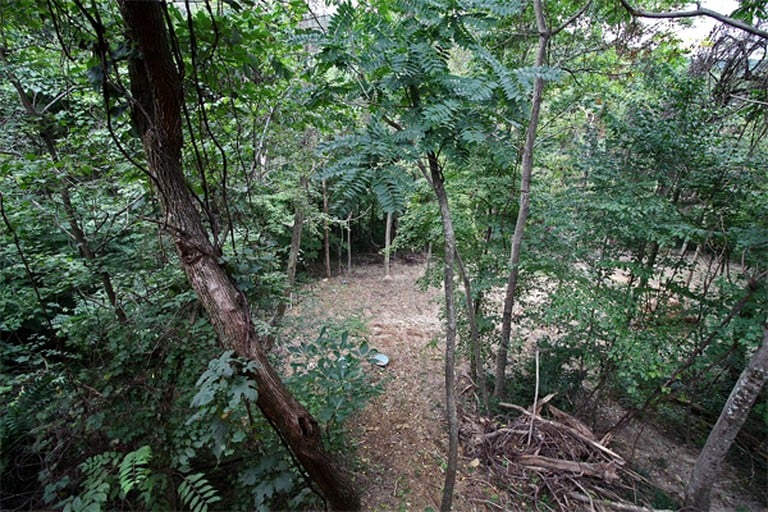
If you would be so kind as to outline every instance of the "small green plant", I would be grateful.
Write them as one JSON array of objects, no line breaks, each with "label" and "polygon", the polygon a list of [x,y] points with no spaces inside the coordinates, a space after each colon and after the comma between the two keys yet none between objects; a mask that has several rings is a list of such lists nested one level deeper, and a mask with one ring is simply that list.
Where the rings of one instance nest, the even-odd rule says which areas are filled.
[{"label": "small green plant", "polygon": [[210,505],[221,500],[216,490],[208,481],[202,473],[196,473],[191,475],[184,475],[181,483],[178,488],[178,494],[185,508],[194,512],[207,512]]},{"label": "small green plant", "polygon": [[343,433],[342,424],[354,412],[364,407],[368,400],[382,391],[380,387],[373,383],[366,374],[363,364],[369,362],[377,352],[370,348],[366,340],[351,336],[349,331],[324,327],[314,341],[289,348],[293,355],[291,365],[294,371],[287,382],[297,396],[308,397],[305,404],[321,424],[325,427],[329,444],[333,447],[339,447]]},{"label": "small green plant", "polygon": [[[66,512],[74,512],[85,511],[94,512],[113,507],[118,503],[129,504],[132,500],[128,494],[133,490],[137,491],[144,508],[153,508],[157,504],[153,495],[153,490],[162,476],[157,474],[155,479],[148,465],[152,458],[152,449],[146,445],[124,455],[118,452],[110,451],[92,456],[78,466],[83,473],[84,478],[81,484],[82,492],[77,495],[68,497],[56,505]],[[46,487],[45,495],[46,504],[56,500],[57,492],[69,483],[69,476]]]}]

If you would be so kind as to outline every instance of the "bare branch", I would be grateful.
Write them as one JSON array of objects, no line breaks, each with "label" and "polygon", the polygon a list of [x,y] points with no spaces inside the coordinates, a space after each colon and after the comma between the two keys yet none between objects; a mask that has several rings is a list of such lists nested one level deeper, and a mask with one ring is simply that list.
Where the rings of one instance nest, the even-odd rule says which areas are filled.
[{"label": "bare branch", "polygon": [[725,24],[745,31],[763,38],[768,39],[768,32],[759,28],[741,21],[705,8],[700,8],[690,11],[675,11],[663,13],[656,13],[634,8],[629,4],[628,0],[619,0],[624,7],[632,16],[639,17],[659,19],[680,18],[706,16],[717,20]]}]

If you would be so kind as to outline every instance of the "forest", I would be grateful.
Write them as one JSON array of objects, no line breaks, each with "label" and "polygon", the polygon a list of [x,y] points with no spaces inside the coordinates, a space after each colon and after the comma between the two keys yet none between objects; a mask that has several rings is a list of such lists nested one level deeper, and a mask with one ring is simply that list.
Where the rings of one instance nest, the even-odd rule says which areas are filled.
[{"label": "forest", "polygon": [[[750,511],[768,508],[768,90],[768,8],[763,0],[740,0],[725,7],[661,0],[0,0],[0,510],[122,510],[322,510]],[[695,41],[683,37],[687,27],[706,18],[715,27]]]}]

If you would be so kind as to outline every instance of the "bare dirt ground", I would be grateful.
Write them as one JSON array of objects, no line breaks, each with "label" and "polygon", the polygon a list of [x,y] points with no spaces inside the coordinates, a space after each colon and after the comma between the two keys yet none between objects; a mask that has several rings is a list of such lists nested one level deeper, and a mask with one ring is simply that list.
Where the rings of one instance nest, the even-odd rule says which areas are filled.
[{"label": "bare dirt ground", "polygon": [[[368,265],[355,268],[348,274],[317,282],[312,286],[311,297],[295,308],[293,314],[322,314],[342,318],[350,316],[362,317],[366,322],[370,346],[390,357],[390,364],[384,369],[373,369],[385,383],[385,393],[375,399],[351,422],[351,436],[356,444],[360,468],[357,481],[363,491],[363,510],[438,510],[444,481],[447,446],[446,424],[444,420],[443,335],[439,311],[440,290],[421,291],[415,282],[424,272],[423,266],[415,264],[398,264],[393,266],[390,280],[384,280],[383,266]],[[483,496],[494,490],[467,466],[471,461],[460,455],[456,491],[454,495],[454,511],[486,510],[482,503]]]},{"label": "bare dirt ground", "polygon": [[[370,368],[384,384],[386,390],[352,420],[349,427],[359,463],[356,481],[362,491],[364,510],[426,511],[439,509],[447,450],[447,438],[444,413],[443,348],[444,343],[439,304],[442,291],[435,289],[421,291],[415,282],[425,272],[422,264],[394,264],[391,280],[385,280],[382,265],[360,265],[347,274],[317,281],[303,291],[305,297],[293,308],[292,315],[319,319],[356,317],[365,322],[370,346],[390,357],[390,363],[386,369]],[[634,423],[614,440],[613,446],[634,466],[640,467],[651,482],[679,500],[697,455],[693,450],[675,443],[656,427]],[[492,510],[518,510],[498,505],[506,502],[503,492],[493,487],[480,466],[460,452],[454,507],[457,511]],[[760,500],[744,491],[744,485],[731,467],[725,467],[721,481],[713,493],[713,511],[757,511],[768,510]]]}]

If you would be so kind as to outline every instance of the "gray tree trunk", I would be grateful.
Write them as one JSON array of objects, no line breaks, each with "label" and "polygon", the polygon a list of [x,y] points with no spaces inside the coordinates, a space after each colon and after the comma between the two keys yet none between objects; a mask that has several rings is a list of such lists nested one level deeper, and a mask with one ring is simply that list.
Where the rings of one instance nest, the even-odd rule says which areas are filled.
[{"label": "gray tree trunk", "polygon": [[761,346],[755,351],[732,391],[696,462],[686,492],[685,511],[709,512],[711,501],[711,491],[719,473],[720,467],[737,435],[742,427],[759,393],[768,379],[768,328],[764,328],[764,334]]},{"label": "gray tree trunk", "polygon": [[391,279],[390,268],[390,259],[391,239],[391,235],[393,220],[393,216],[392,212],[387,212],[386,216],[385,231],[385,239],[384,262],[385,278],[386,280]]},{"label": "gray tree trunk", "polygon": [[456,263],[464,286],[467,314],[470,327],[471,353],[472,351],[471,368],[472,378],[474,379],[479,391],[482,411],[486,413],[489,409],[489,403],[488,390],[486,384],[486,377],[483,365],[481,346],[475,306],[475,301],[473,297],[471,281],[462,260],[462,259],[457,249],[456,254]]},{"label": "gray tree trunk", "polygon": [[440,510],[446,512],[451,510],[458,460],[458,422],[455,391],[455,354],[456,332],[456,318],[454,294],[454,263],[456,251],[456,242],[442,168],[435,153],[428,153],[429,179],[439,203],[444,239],[445,254],[444,269],[444,290],[446,305],[446,328],[445,373],[446,410],[448,423],[449,437],[448,458]]},{"label": "gray tree trunk", "polygon": [[[533,153],[537,135],[538,125],[543,98],[544,80],[541,76],[537,76],[534,81],[530,121],[526,133],[526,140],[522,156],[522,170],[519,209],[512,241],[512,251],[510,259],[510,272],[507,282],[502,319],[502,327],[500,343],[497,354],[494,396],[501,398],[504,394],[506,379],[506,371],[508,348],[511,335],[511,321],[517,286],[522,241],[530,203],[530,186],[533,163]],[[547,47],[550,36],[546,24],[543,11],[542,0],[534,0],[534,7],[539,35],[539,44],[536,57],[536,66],[540,67],[545,64]]]},{"label": "gray tree trunk", "polygon": [[323,212],[324,217],[323,222],[324,250],[324,266],[326,279],[331,277],[330,248],[330,230],[328,217],[329,215],[329,202],[326,179],[322,179]]}]

